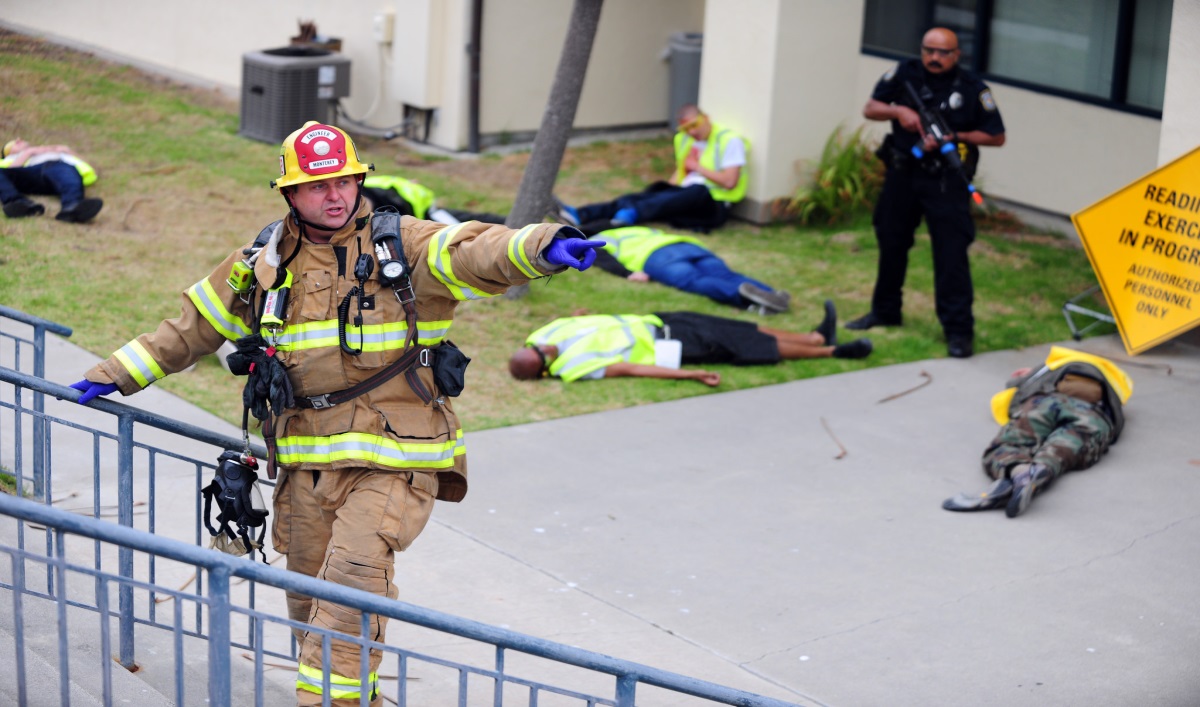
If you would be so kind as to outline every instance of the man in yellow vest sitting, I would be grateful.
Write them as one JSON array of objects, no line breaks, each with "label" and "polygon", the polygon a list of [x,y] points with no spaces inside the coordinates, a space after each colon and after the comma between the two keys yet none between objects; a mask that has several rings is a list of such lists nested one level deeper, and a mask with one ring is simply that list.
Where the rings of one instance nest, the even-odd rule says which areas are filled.
[{"label": "man in yellow vest sitting", "polygon": [[601,231],[596,235],[608,244],[597,253],[596,266],[634,282],[654,281],[686,291],[705,296],[718,302],[768,315],[786,312],[790,306],[790,294],[734,271],[720,258],[706,248],[700,240],[690,236],[670,234],[645,226],[631,226]]},{"label": "man in yellow vest sitting", "polygon": [[655,182],[642,191],[621,196],[614,200],[576,207],[560,203],[556,218],[590,233],[586,225],[601,221],[611,222],[612,227],[662,220],[675,227],[704,232],[721,226],[726,222],[731,206],[741,200],[746,194],[748,141],[728,127],[715,123],[694,104],[681,107],[677,117],[677,132],[674,139],[675,169],[669,180]]},{"label": "man in yellow vest sitting", "polygon": [[1015,370],[1005,389],[993,397],[991,406],[994,419],[1003,426],[983,455],[983,470],[995,481],[988,489],[978,494],[962,493],[945,501],[942,508],[953,511],[974,511],[1005,507],[1007,516],[1015,517],[1026,511],[1032,499],[1065,472],[1085,469],[1095,464],[1117,440],[1124,426],[1123,405],[1132,394],[1133,382],[1125,372],[1107,359],[1054,345],[1041,367]]},{"label": "man in yellow vest sitting", "polygon": [[643,377],[696,380],[714,388],[720,383],[720,374],[705,370],[680,368],[685,364],[774,365],[782,360],[832,357],[853,359],[864,358],[872,352],[872,341],[864,338],[838,346],[835,335],[836,315],[827,302],[827,318],[811,333],[797,333],[763,327],[750,322],[689,312],[663,312],[646,315],[586,315],[556,319],[528,336],[525,347],[516,351],[509,360],[510,375],[521,380],[536,380],[550,375],[566,382],[622,377]]},{"label": "man in yellow vest sitting", "polygon": [[28,198],[25,194],[59,196],[62,206],[55,219],[66,222],[79,223],[89,221],[97,215],[103,206],[101,198],[84,198],[84,188],[96,181],[96,171],[65,145],[48,145],[34,146],[19,137],[5,144],[0,152],[0,202],[7,217],[18,218],[39,215],[45,212],[44,206]]}]

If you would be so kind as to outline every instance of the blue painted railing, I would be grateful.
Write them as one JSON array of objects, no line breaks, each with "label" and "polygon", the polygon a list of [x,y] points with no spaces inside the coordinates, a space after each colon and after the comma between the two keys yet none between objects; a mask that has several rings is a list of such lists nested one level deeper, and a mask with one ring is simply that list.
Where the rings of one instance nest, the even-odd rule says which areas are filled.
[{"label": "blue painted railing", "polygon": [[[13,368],[18,371],[22,370],[22,346],[31,347],[33,356],[33,375],[39,378],[45,378],[45,356],[46,334],[51,333],[68,338],[72,333],[72,328],[4,306],[0,305],[0,321],[6,319],[14,321],[31,329],[30,339],[8,331],[0,330],[0,340],[10,341],[13,346]],[[42,497],[44,488],[44,430],[41,421],[35,417],[33,422],[32,477],[34,496]],[[33,392],[33,409],[39,413],[44,410],[44,398],[40,392]],[[17,404],[22,403],[18,396]]]},{"label": "blue painted railing", "polygon": [[[477,695],[468,688],[482,679],[491,683],[491,704],[502,705],[507,691],[523,691],[522,703],[535,705],[540,694],[588,704],[633,707],[639,684],[696,697],[718,704],[775,706],[792,704],[403,603],[206,549],[198,491],[211,477],[220,450],[241,448],[243,441],[99,397],[87,406],[112,416],[116,431],[100,430],[21,405],[22,391],[74,401],[79,392],[36,376],[0,366],[0,382],[10,385],[11,394],[0,396],[0,411],[12,413],[12,474],[20,490],[28,479],[22,419],[32,421],[33,445],[40,449],[41,493],[30,493],[34,501],[0,494],[0,514],[19,519],[11,542],[0,547],[11,559],[11,581],[0,585],[12,592],[16,648],[16,685],[23,704],[27,689],[24,603],[46,600],[57,607],[61,704],[69,704],[67,614],[76,611],[100,612],[100,666],[104,703],[112,703],[109,617],[115,618],[117,659],[131,671],[136,665],[135,626],[148,626],[174,637],[174,674],[182,673],[184,639],[207,641],[208,704],[231,704],[231,648],[252,651],[255,705],[264,705],[264,671],[267,656],[295,660],[294,628],[321,634],[327,658],[334,639],[381,650],[397,676],[396,699],[401,706],[409,704],[407,677],[412,665],[437,666],[457,675],[445,689],[454,692],[457,705],[477,704]],[[281,594],[266,602],[263,595],[280,590],[300,592],[363,612],[363,635],[373,614],[491,646],[492,659],[483,665],[374,642],[300,624],[269,610],[283,604]],[[55,442],[72,434],[91,438],[92,500],[89,517],[55,508]],[[505,665],[513,651],[612,677],[611,697],[518,676]],[[193,545],[158,535],[158,476],[182,470],[191,478],[196,499],[193,519],[169,518],[171,525],[188,524],[193,530]],[[140,427],[152,427],[209,450],[193,457],[177,451],[180,445],[154,446],[136,439]],[[157,577],[160,561],[194,567],[195,581],[177,589],[167,586]],[[116,489],[117,525],[102,520],[101,489]],[[68,594],[72,576],[88,577],[89,596]],[[73,535],[91,539],[87,561],[75,560],[78,542],[68,542]],[[146,491],[146,520],[135,519],[135,493]],[[185,688],[183,678],[175,678],[173,700],[185,705]],[[158,609],[164,601],[174,602],[170,613]],[[116,572],[104,569],[116,554]],[[30,522],[43,528],[30,534]]]}]

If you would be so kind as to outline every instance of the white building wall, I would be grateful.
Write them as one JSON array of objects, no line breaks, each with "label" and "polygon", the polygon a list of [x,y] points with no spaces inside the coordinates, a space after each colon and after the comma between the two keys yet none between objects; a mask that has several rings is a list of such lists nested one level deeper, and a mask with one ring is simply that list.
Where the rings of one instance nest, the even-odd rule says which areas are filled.
[{"label": "white building wall", "polygon": [[[605,0],[574,125],[579,128],[638,125],[668,121],[669,62],[663,56],[673,32],[699,32],[703,26],[704,0]],[[484,9],[481,132],[517,134],[538,129],[569,25],[572,3],[559,0],[486,0]]]},{"label": "white building wall", "polygon": [[846,119],[858,97],[851,77],[859,58],[858,43],[845,41],[861,32],[863,3],[832,0],[763,0],[751,3],[734,0],[708,0],[700,96],[701,106],[716,120],[743,133],[751,143],[747,200],[737,207],[740,216],[756,221],[768,220],[770,202],[778,197],[790,196],[810,173],[810,158],[819,157],[829,134]]},{"label": "white building wall", "polygon": [[1164,105],[1162,132],[1158,154],[1158,164],[1165,164],[1200,146],[1200,122],[1197,118],[1200,113],[1200,83],[1196,77],[1196,67],[1200,65],[1200,4],[1192,0],[1174,2]]},{"label": "white building wall", "polygon": [[[379,74],[385,55],[371,36],[372,18],[381,11],[394,8],[395,3],[385,0],[374,2],[331,2],[327,0],[209,0],[205,2],[180,2],[157,0],[105,0],[101,2],[81,0],[0,0],[0,21],[13,28],[188,81],[221,88],[236,97],[240,93],[243,53],[286,46],[292,36],[298,35],[299,21],[314,21],[321,35],[342,38],[342,53],[351,59],[351,96],[343,102],[353,118],[365,118],[373,124],[390,125],[399,121],[399,105],[381,100],[379,109],[370,116],[362,115],[373,102],[380,85]],[[403,36],[403,17],[397,17],[395,28],[398,37]]]}]

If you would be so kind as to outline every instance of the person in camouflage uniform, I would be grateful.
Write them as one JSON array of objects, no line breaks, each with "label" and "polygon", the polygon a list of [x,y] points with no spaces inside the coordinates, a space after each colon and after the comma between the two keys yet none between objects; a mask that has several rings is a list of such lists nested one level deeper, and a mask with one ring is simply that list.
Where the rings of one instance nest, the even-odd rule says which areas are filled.
[{"label": "person in camouflage uniform", "polygon": [[1005,506],[1008,517],[1016,517],[1027,509],[1033,497],[1065,472],[1085,469],[1097,463],[1119,436],[1124,426],[1123,405],[1132,393],[1132,382],[1122,370],[1104,358],[1053,346],[1045,364],[1038,369],[1026,368],[1015,371],[1006,389],[992,399],[993,414],[1002,427],[984,453],[982,459],[983,470],[995,481],[985,492],[973,495],[963,493],[944,502],[943,507],[954,511],[983,510]]}]

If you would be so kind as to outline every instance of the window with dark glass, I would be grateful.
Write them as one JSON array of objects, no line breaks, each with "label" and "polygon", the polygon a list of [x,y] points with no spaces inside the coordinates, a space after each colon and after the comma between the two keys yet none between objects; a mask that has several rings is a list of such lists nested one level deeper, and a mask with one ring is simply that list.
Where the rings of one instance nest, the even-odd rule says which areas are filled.
[{"label": "window with dark glass", "polygon": [[898,57],[918,56],[921,35],[932,26],[945,26],[959,35],[962,65],[995,80],[1078,99],[1125,106],[1144,112],[1160,112],[1162,108],[1173,0],[866,0],[862,44],[867,53]]}]

